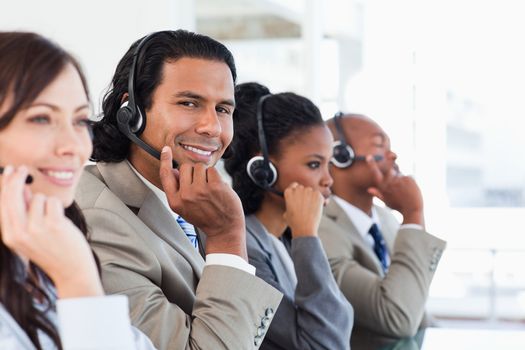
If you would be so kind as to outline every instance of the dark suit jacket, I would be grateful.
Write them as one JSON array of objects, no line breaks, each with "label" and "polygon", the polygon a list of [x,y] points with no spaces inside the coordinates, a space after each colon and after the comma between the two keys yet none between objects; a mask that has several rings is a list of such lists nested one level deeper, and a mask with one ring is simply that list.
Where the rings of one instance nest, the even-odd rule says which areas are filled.
[{"label": "dark suit jacket", "polygon": [[105,290],[109,293],[124,294],[129,297],[132,323],[148,335],[158,349],[253,349],[259,347],[267,327],[263,323],[268,324],[281,299],[281,294],[262,280],[236,268],[218,265],[204,266],[205,261],[189,241],[170,211],[133,171],[127,162],[114,163],[100,163],[87,167],[81,179],[76,199],[86,217],[91,236],[91,244],[102,264],[102,279]]},{"label": "dark suit jacket", "polygon": [[283,264],[274,248],[271,238],[263,226],[254,215],[246,216],[248,253],[250,263],[255,266],[257,275],[282,292],[284,296],[271,325],[261,348],[267,350],[304,350],[313,349],[340,350],[349,349],[350,336],[353,323],[353,310],[340,291],[331,274],[330,268],[319,239],[315,237],[296,238],[292,240],[290,255],[294,265],[298,281],[296,287],[290,282]]},{"label": "dark suit jacket", "polygon": [[356,326],[352,335],[352,346],[355,350],[375,348],[369,344],[381,344],[379,338],[402,338],[414,336],[421,326],[426,326],[428,321],[425,314],[425,306],[431,281],[446,243],[422,230],[407,228],[398,229],[399,225],[388,209],[376,207],[381,224],[381,228],[390,253],[391,261],[388,273],[384,275],[380,262],[372,249],[359,233],[348,216],[335,201],[331,200],[325,208],[319,231],[319,236],[323,244],[336,280],[343,293],[352,304],[355,310]]}]

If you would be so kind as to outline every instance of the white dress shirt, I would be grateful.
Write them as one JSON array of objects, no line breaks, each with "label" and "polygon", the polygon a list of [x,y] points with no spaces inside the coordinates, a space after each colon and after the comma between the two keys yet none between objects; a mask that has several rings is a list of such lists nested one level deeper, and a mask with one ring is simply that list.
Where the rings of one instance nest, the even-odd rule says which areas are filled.
[{"label": "white dress shirt", "polygon": [[120,295],[111,295],[113,296],[59,299],[57,303],[57,316],[61,341],[64,349],[155,349],[149,338],[130,324],[128,300],[126,296]]},{"label": "white dress shirt", "polygon": [[369,233],[371,226],[375,223],[381,231],[381,224],[378,217],[377,212],[373,206],[372,209],[372,214],[370,217],[369,215],[340,197],[334,195],[333,198],[336,202],[343,210],[350,219],[360,235],[362,236],[365,241],[371,248],[373,251],[374,245],[374,241],[372,237]]},{"label": "white dress shirt", "polygon": [[[374,223],[378,226],[379,230],[381,230],[381,224],[377,212],[373,205],[371,211],[372,215],[370,217],[369,215],[340,197],[333,195],[333,198],[336,202],[350,219],[359,233],[372,250],[374,249],[374,241],[371,235],[368,234],[371,227]],[[405,228],[409,228],[421,230],[424,228],[418,224],[404,224],[400,225],[399,229]],[[390,252],[386,255],[387,265],[390,265]]]},{"label": "white dress shirt", "polygon": [[[56,301],[56,314],[54,310],[47,311],[46,316],[58,329],[62,346],[64,350],[147,350],[154,350],[155,348],[149,339],[142,333],[130,324],[128,301],[126,296],[118,295],[108,296],[60,299]],[[0,303],[0,350],[32,350],[36,349],[25,332]],[[56,350],[56,346],[44,332],[39,330],[38,337],[43,350]],[[44,311],[48,306],[40,305],[35,301],[35,306]],[[46,290],[51,291],[50,297],[53,303],[53,287],[49,286]]]},{"label": "white dress shirt", "polygon": [[[205,266],[210,265],[220,265],[227,266],[239,269],[248,273],[255,275],[256,270],[254,266],[251,265],[238,255],[222,253],[215,253],[211,254],[207,254]],[[144,177],[134,168],[132,164],[128,160],[128,164],[135,173],[143,182],[160,200],[164,205],[172,214],[175,222],[180,215],[176,213],[170,208],[166,194],[162,190],[157,187]]]}]

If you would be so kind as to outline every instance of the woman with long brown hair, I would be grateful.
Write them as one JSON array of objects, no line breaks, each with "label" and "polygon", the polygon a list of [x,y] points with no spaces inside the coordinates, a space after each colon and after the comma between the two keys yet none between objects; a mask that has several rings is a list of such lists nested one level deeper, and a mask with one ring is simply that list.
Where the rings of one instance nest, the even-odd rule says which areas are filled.
[{"label": "woman with long brown hair", "polygon": [[86,81],[77,61],[60,47],[37,34],[17,32],[0,32],[0,169],[2,173],[0,189],[0,349],[7,349],[149,349],[154,348],[146,337],[130,326],[126,298],[119,296],[105,298],[97,269],[96,260],[86,240],[87,226],[80,211],[73,200],[81,172],[92,151],[89,127],[90,106]]}]

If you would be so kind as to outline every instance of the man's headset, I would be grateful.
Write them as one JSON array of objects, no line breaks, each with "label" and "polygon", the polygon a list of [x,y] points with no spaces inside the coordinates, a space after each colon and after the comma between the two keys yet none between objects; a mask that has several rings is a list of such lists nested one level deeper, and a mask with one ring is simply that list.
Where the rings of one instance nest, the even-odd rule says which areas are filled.
[{"label": "man's headset", "polygon": [[[348,144],[345,137],[343,128],[341,120],[344,114],[341,112],[337,112],[334,117],[334,124],[337,131],[338,139],[334,143],[333,151],[333,155],[331,161],[333,165],[339,168],[347,168],[351,166],[355,161],[362,161],[366,160],[366,156],[356,156],[354,151],[352,147]],[[381,155],[373,155],[375,161],[380,161],[385,158]]]},{"label": "man's headset", "polygon": [[[146,115],[141,109],[136,101],[135,88],[135,76],[137,72],[138,59],[141,53],[142,49],[149,40],[159,32],[154,32],[143,38],[136,47],[133,54],[133,59],[129,74],[128,83],[128,100],[123,103],[117,112],[116,117],[119,130],[134,143],[152,156],[160,160],[160,152],[155,149],[143,141],[138,136],[144,131],[146,124]],[[177,168],[178,165],[173,159],[172,164],[173,168]]]},{"label": "man's headset", "polygon": [[278,173],[276,168],[269,159],[269,155],[266,140],[263,124],[263,108],[265,102],[272,94],[262,96],[258,101],[257,106],[257,114],[258,137],[261,150],[263,156],[253,156],[248,162],[246,168],[247,173],[251,180],[258,186],[263,189],[283,197],[283,193],[271,187],[276,183],[278,177]]}]

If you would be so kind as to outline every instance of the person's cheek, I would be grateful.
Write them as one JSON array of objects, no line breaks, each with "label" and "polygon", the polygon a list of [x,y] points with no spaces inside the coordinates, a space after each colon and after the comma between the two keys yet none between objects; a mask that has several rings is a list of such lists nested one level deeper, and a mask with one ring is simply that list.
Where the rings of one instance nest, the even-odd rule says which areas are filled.
[{"label": "person's cheek", "polygon": [[221,139],[222,137],[223,147],[225,148],[230,144],[233,138],[234,131],[233,130],[233,124],[231,120],[227,120],[222,126],[222,132]]}]

